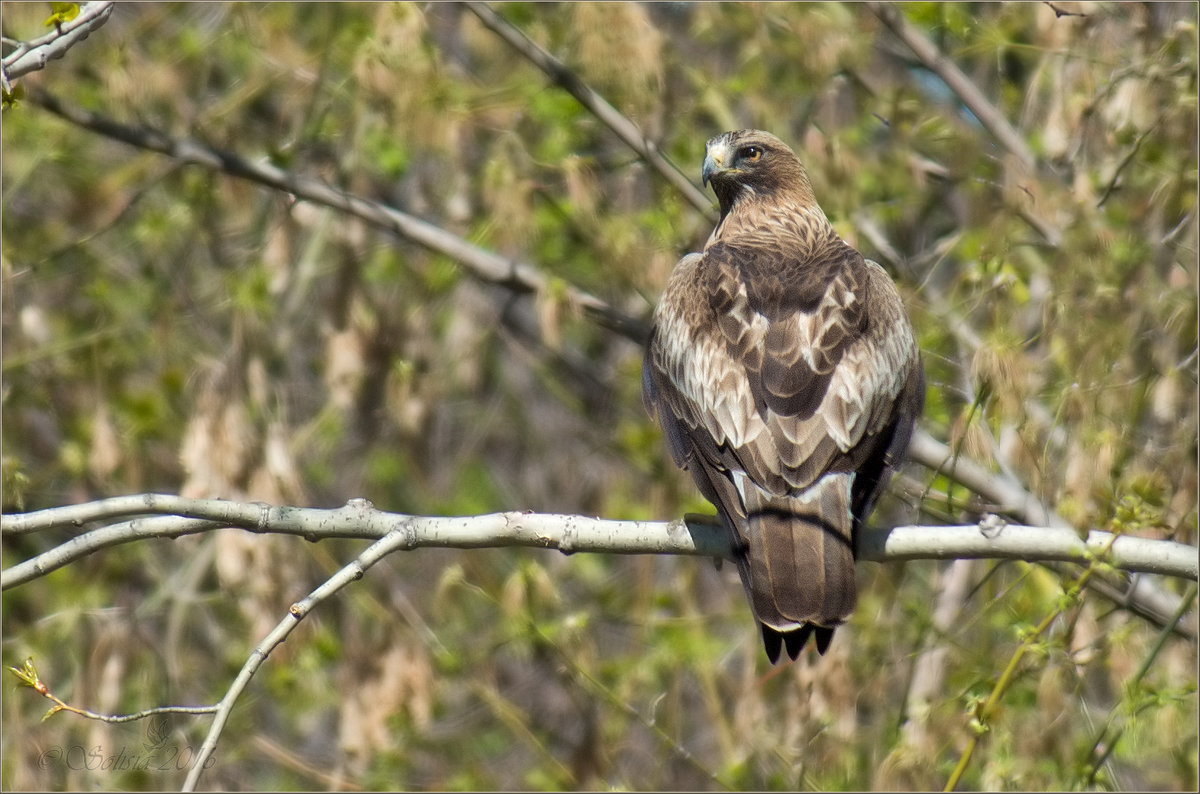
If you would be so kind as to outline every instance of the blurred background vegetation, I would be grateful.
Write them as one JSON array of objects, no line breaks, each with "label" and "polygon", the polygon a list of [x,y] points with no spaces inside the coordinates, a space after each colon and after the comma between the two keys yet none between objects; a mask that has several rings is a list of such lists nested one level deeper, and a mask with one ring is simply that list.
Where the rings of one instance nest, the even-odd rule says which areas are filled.
[{"label": "blurred background vegetation", "polygon": [[[275,164],[417,215],[482,247],[537,265],[552,286],[534,298],[481,282],[453,261],[291,196],[83,131],[26,100],[3,112],[3,508],[9,513],[149,490],[320,507],[364,496],[383,509],[419,514],[471,514],[516,508],[655,520],[711,510],[670,462],[641,404],[639,347],[585,319],[556,286],[576,285],[644,319],[678,256],[701,246],[712,225],[600,122],[459,4],[119,4],[105,27],[25,81],[70,105]],[[1070,595],[1056,572],[1016,562],[860,564],[861,605],[826,656],[770,668],[733,572],[696,559],[552,554],[526,550],[421,551],[389,559],[311,617],[268,661],[235,711],[202,786],[246,789],[748,789],[942,787],[974,732],[988,729],[962,780],[968,789],[1195,789],[1197,783],[1196,646],[1094,595]],[[608,98],[696,182],[705,139],[728,128],[764,127],[795,145],[838,232],[894,273],[920,336],[930,385],[924,427],[965,455],[1017,478],[1074,525],[1197,543],[1197,31],[1196,4],[1057,3],[900,5],[898,9],[1011,121],[1037,162],[1008,152],[865,4],[504,4],[494,10]],[[287,610],[362,546],[227,532],[119,546],[3,596],[3,664],[33,656],[53,691],[76,705],[105,712],[216,701],[253,647]],[[49,702],[4,680],[1,784],[6,788],[175,788],[209,721],[178,718],[110,727],[62,714],[40,723]],[[920,466],[908,466],[876,522],[974,521],[983,508]],[[994,720],[982,727],[971,716],[1034,625],[1058,615],[1025,656]],[[87,769],[52,751],[158,752],[162,770]],[[3,4],[4,36],[24,41],[43,35],[47,4]],[[62,536],[6,541],[5,567],[61,540]]]}]

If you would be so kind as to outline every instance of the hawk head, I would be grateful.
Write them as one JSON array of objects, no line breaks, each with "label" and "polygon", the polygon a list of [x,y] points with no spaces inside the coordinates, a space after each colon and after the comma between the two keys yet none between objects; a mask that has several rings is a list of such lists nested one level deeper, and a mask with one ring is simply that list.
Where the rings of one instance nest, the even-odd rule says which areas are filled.
[{"label": "hawk head", "polygon": [[726,132],[707,141],[701,179],[706,187],[710,184],[720,201],[722,219],[739,200],[755,196],[772,196],[778,201],[790,198],[805,206],[816,203],[806,171],[796,154],[782,141],[770,133],[759,130],[740,130]]}]

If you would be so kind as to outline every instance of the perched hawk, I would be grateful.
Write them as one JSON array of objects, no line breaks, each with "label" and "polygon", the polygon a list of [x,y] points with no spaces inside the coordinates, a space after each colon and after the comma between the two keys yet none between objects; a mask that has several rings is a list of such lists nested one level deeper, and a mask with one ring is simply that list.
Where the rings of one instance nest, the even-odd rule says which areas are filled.
[{"label": "perched hawk", "polygon": [[702,175],[718,197],[722,217],[701,252],[685,255],[676,265],[657,310],[643,368],[644,402],[662,427],[675,463],[690,472],[702,494],[714,504],[738,551],[737,565],[772,664],[778,660],[782,646],[794,660],[812,633],[823,655],[837,626],[849,617],[856,603],[854,537],[902,457],[923,404],[923,375],[917,345],[898,293],[885,271],[840,239],[816,202],[806,171],[794,152],[777,137],[757,129],[726,132],[708,141]]}]

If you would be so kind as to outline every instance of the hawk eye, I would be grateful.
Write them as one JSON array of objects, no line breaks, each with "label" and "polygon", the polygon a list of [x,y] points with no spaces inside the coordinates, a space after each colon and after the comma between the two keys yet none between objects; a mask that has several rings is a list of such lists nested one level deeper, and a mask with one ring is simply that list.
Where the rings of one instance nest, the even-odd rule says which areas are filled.
[{"label": "hawk eye", "polygon": [[742,148],[739,153],[742,158],[748,161],[753,162],[759,160],[764,152],[761,147],[755,145],[751,145]]}]

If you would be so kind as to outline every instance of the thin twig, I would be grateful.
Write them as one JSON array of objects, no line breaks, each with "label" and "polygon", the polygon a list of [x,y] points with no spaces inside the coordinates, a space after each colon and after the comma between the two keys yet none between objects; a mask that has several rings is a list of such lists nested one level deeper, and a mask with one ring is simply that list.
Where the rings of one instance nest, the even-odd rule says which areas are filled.
[{"label": "thin twig", "polygon": [[[1053,610],[1030,632],[1023,638],[986,699],[976,707],[971,727],[972,732],[956,766],[947,781],[944,791],[952,791],[956,788],[967,768],[974,752],[982,739],[990,730],[990,724],[1003,697],[1014,679],[1024,655],[1038,642],[1040,638],[1069,606],[1077,602],[1080,595],[1097,568],[1094,564],[1083,571],[1066,591],[1067,597],[1062,605]],[[1110,539],[1108,546],[1113,546],[1121,537],[1114,534]]]},{"label": "thin twig", "polygon": [[1097,209],[1102,208],[1117,187],[1120,176],[1126,168],[1132,161],[1149,135],[1156,130],[1164,118],[1160,116],[1146,129],[1140,133],[1126,154],[1118,164],[1102,195],[1096,205]]},{"label": "thin twig", "polygon": [[1037,163],[1032,150],[1018,132],[957,65],[944,55],[933,42],[920,31],[908,24],[900,10],[891,4],[872,2],[867,4],[874,14],[913,52],[924,66],[939,77],[959,98],[987,130],[1004,148],[1017,157],[1025,168],[1032,171]]},{"label": "thin twig", "polygon": [[[1138,704],[1130,705],[1151,665],[1161,652],[1171,632],[1169,627],[1162,630],[1134,675],[1124,684],[1125,698],[1110,715],[1093,743],[1090,753],[1092,759],[1085,782],[1085,786],[1094,786],[1096,777],[1101,767],[1105,765],[1118,744],[1130,719],[1137,714]],[[1175,622],[1179,621],[1195,600],[1197,595],[1197,586],[1193,584],[1184,595],[1174,616]]]},{"label": "thin twig", "polygon": [[285,641],[290,634],[314,608],[350,583],[360,580],[369,568],[391,553],[406,546],[408,539],[403,531],[389,533],[363,551],[355,560],[345,566],[300,601],[292,605],[287,616],[259,643],[245,663],[235,680],[221,700],[208,733],[187,776],[183,790],[193,791],[212,753],[236,702],[255,674],[273,650]]},{"label": "thin twig", "polygon": [[466,2],[465,6],[480,20],[483,25],[494,32],[550,78],[555,83],[570,94],[632,149],[665,180],[679,191],[681,195],[708,219],[715,223],[717,219],[712,200],[663,155],[653,141],[649,140],[636,124],[617,110],[601,95],[585,83],[580,77],[493,11],[488,5],[480,2]]},{"label": "thin twig", "polygon": [[1020,484],[1003,475],[989,471],[979,464],[954,452],[949,446],[933,438],[928,432],[918,428],[914,433],[908,451],[908,458],[940,473],[997,506],[994,512],[1003,513],[1025,524],[1068,529],[1071,525],[1031,494]]},{"label": "thin twig", "polygon": [[1066,10],[1051,2],[1047,2],[1044,0],[1044,4],[1054,11],[1056,18],[1071,17],[1075,17],[1086,18],[1088,15],[1084,13],[1070,11]]},{"label": "thin twig", "polygon": [[9,671],[16,676],[21,686],[31,688],[55,704],[46,715],[46,718],[60,711],[66,711],[90,719],[111,724],[121,724],[140,720],[148,717],[169,714],[198,715],[211,714],[217,711],[218,706],[166,706],[149,708],[128,714],[119,715],[103,714],[71,705],[55,694],[41,677],[32,659],[28,657],[21,668],[8,667]]}]

